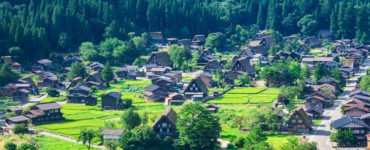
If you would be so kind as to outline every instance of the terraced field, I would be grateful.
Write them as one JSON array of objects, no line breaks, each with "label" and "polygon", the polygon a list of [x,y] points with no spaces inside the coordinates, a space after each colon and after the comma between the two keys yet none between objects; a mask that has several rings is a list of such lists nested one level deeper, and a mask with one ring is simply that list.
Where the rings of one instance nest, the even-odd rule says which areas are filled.
[{"label": "terraced field", "polygon": [[262,104],[271,103],[277,100],[279,89],[275,88],[268,89],[266,88],[252,88],[249,87],[245,88],[238,88],[231,90],[224,95],[214,100],[209,101],[208,103],[223,104]]}]

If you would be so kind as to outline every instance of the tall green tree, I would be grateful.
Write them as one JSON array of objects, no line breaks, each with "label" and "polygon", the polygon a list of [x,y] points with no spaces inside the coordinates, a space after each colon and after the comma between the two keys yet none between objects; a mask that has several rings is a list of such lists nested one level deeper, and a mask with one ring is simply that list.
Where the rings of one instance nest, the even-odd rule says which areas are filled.
[{"label": "tall green tree", "polygon": [[73,78],[80,77],[85,78],[87,75],[87,73],[83,64],[79,62],[74,62],[73,64],[72,62],[71,69],[68,73],[67,79],[68,78],[70,80],[75,79]]},{"label": "tall green tree", "polygon": [[8,64],[4,63],[1,67],[0,72],[0,86],[6,85],[7,84],[13,82],[19,78],[20,78],[19,72],[18,74],[16,71],[12,70]]},{"label": "tall green tree", "polygon": [[78,141],[82,141],[82,142],[85,146],[87,143],[87,146],[88,150],[90,150],[92,141],[95,136],[96,135],[94,130],[92,129],[82,129],[80,132],[80,134],[78,138]]},{"label": "tall green tree", "polygon": [[183,105],[183,107],[179,113],[177,125],[179,133],[180,133],[179,138],[180,141],[185,144],[184,146],[191,150],[200,149],[214,149],[218,146],[217,137],[221,129],[219,122],[217,117],[212,114],[207,108],[200,103],[188,103]]},{"label": "tall green tree", "polygon": [[318,28],[318,23],[312,15],[307,15],[305,16],[298,21],[297,26],[301,29],[301,33],[306,36],[309,36],[314,35]]},{"label": "tall green tree", "polygon": [[131,130],[140,125],[141,123],[141,119],[138,113],[136,111],[135,113],[133,108],[130,108],[124,112],[121,116],[121,120],[123,127],[129,130]]},{"label": "tall green tree", "polygon": [[102,77],[102,80],[105,82],[107,87],[110,87],[109,81],[110,83],[114,78],[113,70],[112,69],[109,62],[107,62],[104,67],[101,73]]}]

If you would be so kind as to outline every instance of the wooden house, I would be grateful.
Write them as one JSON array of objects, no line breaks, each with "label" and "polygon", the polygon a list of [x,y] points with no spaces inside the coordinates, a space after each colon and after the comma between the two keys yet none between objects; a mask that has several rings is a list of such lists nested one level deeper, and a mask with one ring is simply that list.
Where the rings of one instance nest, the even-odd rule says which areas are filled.
[{"label": "wooden house", "polygon": [[334,61],[333,60],[334,57],[312,57],[314,58],[310,57],[303,57],[301,60],[301,64],[307,64],[311,67],[315,67],[317,63],[328,62]]},{"label": "wooden house", "polygon": [[74,62],[82,63],[84,61],[82,59],[76,56],[69,55],[65,57],[64,58],[67,66],[71,66]]},{"label": "wooden house", "polygon": [[234,80],[237,79],[237,74],[236,74],[232,71],[230,70],[225,71],[223,73],[224,79],[226,84],[234,85]]},{"label": "wooden house", "polygon": [[52,61],[48,59],[42,59],[38,61],[32,66],[32,71],[46,71],[51,70],[52,66]]},{"label": "wooden house", "polygon": [[80,103],[93,106],[96,105],[97,101],[97,96],[93,95],[90,94],[90,88],[82,85],[80,85],[80,86],[72,88],[70,91],[69,89],[69,93],[67,97],[67,102],[70,103]]},{"label": "wooden house", "polygon": [[104,89],[104,83],[101,76],[101,73],[97,71],[93,71],[95,72],[90,73],[86,79],[84,80],[85,84],[89,87],[95,86],[99,89]]},{"label": "wooden house", "polygon": [[28,102],[29,98],[29,95],[31,92],[25,89],[21,89],[17,90],[14,94],[13,92],[13,101],[16,102],[20,102],[24,103]]},{"label": "wooden house", "polygon": [[217,61],[217,58],[212,55],[212,50],[206,49],[202,51],[198,59],[197,60],[197,65],[204,66],[211,60],[215,60],[216,59]]},{"label": "wooden house", "polygon": [[206,41],[206,39],[205,35],[194,35],[193,39],[192,40],[192,44],[195,45],[199,45],[197,46],[204,45]]},{"label": "wooden house", "polygon": [[122,78],[125,78],[131,80],[136,80],[136,76],[137,77],[139,72],[137,70],[138,66],[133,65],[131,66],[132,65],[128,65],[121,67],[117,68],[118,72],[117,70],[117,75]]},{"label": "wooden house", "polygon": [[84,82],[82,78],[83,77],[77,77],[73,79],[72,79],[70,83],[67,87],[66,90],[68,90],[74,87],[79,83],[82,83],[83,85]]},{"label": "wooden house", "polygon": [[10,83],[0,88],[0,97],[12,97],[13,95],[17,90],[17,88],[14,84]]},{"label": "wooden house", "polygon": [[338,86],[340,83],[341,82],[337,80],[329,76],[330,77],[325,77],[316,82],[319,84],[329,84],[334,86]]},{"label": "wooden house", "polygon": [[61,106],[55,102],[51,102],[49,103],[43,103],[37,104],[31,107],[28,111],[24,113],[25,116],[31,119],[33,125],[34,124],[38,124],[43,123],[49,121],[53,121],[64,120],[63,114],[61,111]]},{"label": "wooden house", "polygon": [[259,40],[253,40],[248,43],[248,46],[252,48],[256,48],[258,47],[264,49],[266,51],[267,51],[271,48],[269,47],[276,45],[276,43],[274,39],[272,37],[268,36],[265,36],[263,37]]},{"label": "wooden house", "polygon": [[365,105],[357,104],[347,104],[345,108],[343,110],[344,115],[346,116],[357,117],[361,117],[361,116],[370,112],[370,109],[364,106]]},{"label": "wooden house", "polygon": [[8,109],[7,112],[10,113],[14,112],[16,115],[22,115],[23,111],[24,108],[22,107],[15,107]]},{"label": "wooden house", "polygon": [[190,45],[191,47],[192,41],[191,39],[181,39],[180,41],[179,39],[177,43],[179,47],[188,47],[189,49]]},{"label": "wooden house", "polygon": [[349,96],[352,97],[357,96],[355,95],[362,96],[370,97],[370,92],[368,92],[364,90],[360,89],[356,89],[356,90],[350,92]]},{"label": "wooden house", "polygon": [[313,118],[318,119],[316,118],[321,118],[324,111],[322,107],[323,106],[317,105],[306,105],[306,110],[307,114]]},{"label": "wooden house", "polygon": [[220,63],[215,59],[211,60],[209,60],[205,66],[203,70],[206,72],[218,71],[216,70],[221,69],[222,69],[222,67]]},{"label": "wooden house", "polygon": [[21,124],[27,125],[29,120],[29,118],[23,115],[19,115],[21,116],[10,117],[5,120],[5,121],[8,125]]},{"label": "wooden house", "polygon": [[330,71],[331,71],[338,67],[339,69],[342,65],[342,64],[338,62],[332,61],[328,61],[326,62],[322,62],[321,64],[322,68],[326,69]]},{"label": "wooden house", "polygon": [[151,42],[153,44],[162,44],[164,42],[162,34],[162,32],[149,32],[150,43]]},{"label": "wooden house", "polygon": [[[332,125],[335,130],[341,129],[342,130],[347,130],[351,129],[351,130],[355,137],[358,144],[359,145],[363,146],[366,145],[367,141],[366,134],[368,133],[369,127],[365,122],[359,119],[353,117],[347,116],[340,119],[334,121]],[[350,145],[345,145],[348,146],[352,146]]]},{"label": "wooden house", "polygon": [[250,48],[248,47],[243,47],[241,51],[239,52],[238,57],[239,58],[244,58],[244,57],[248,58],[252,58],[253,56],[253,54]]},{"label": "wooden house", "polygon": [[306,100],[305,102],[306,106],[320,106],[324,108],[326,108],[330,106],[330,104],[331,100],[327,99],[326,99],[323,97],[314,95],[314,96],[307,97],[305,100]]},{"label": "wooden house", "polygon": [[166,109],[153,124],[152,127],[154,132],[158,134],[161,138],[166,138],[164,137],[168,136],[172,138],[178,138],[179,134],[176,127],[177,119],[177,113],[171,108],[173,107],[167,107]]},{"label": "wooden house", "polygon": [[173,72],[166,73],[165,76],[170,77],[175,83],[179,83],[182,82],[182,72],[180,71],[171,71]]},{"label": "wooden house", "polygon": [[186,98],[182,95],[178,93],[174,93],[170,94],[167,98],[166,96],[165,103],[165,104],[170,105],[182,105],[186,100]]},{"label": "wooden house", "polygon": [[175,44],[179,43],[178,42],[178,39],[176,38],[166,38],[166,42],[168,46],[169,44],[169,46]]},{"label": "wooden house", "polygon": [[315,36],[310,36],[305,38],[301,41],[302,43],[303,44],[304,44],[310,47],[311,48],[316,48],[321,46],[322,42],[322,41]]},{"label": "wooden house", "polygon": [[17,72],[22,72],[23,70],[22,65],[17,62],[15,62],[11,64],[10,67],[14,70],[19,71]]},{"label": "wooden house", "polygon": [[40,79],[37,83],[39,87],[48,88],[63,89],[65,86],[61,83],[58,81],[59,80],[53,77],[49,77],[45,76],[44,77],[40,77]]},{"label": "wooden house", "polygon": [[144,94],[144,99],[151,102],[163,102],[167,95],[167,91],[166,91],[162,88],[157,85],[153,84],[145,88],[146,92]]},{"label": "wooden house", "polygon": [[158,77],[157,77],[151,80],[153,85],[156,85],[163,89],[166,93],[172,92],[173,90],[176,86],[176,82],[170,78],[165,76],[160,76]]},{"label": "wooden house", "polygon": [[172,67],[173,63],[168,53],[164,51],[160,51],[162,52],[153,52],[149,59],[148,60],[146,64],[148,65],[152,64],[154,65],[166,67],[166,66],[168,67]]},{"label": "wooden house", "polygon": [[293,133],[309,133],[312,129],[312,121],[311,119],[303,109],[304,108],[299,108],[294,111],[287,121],[286,124],[288,128],[288,132]]},{"label": "wooden house", "polygon": [[188,85],[186,86],[184,90],[184,94],[186,98],[191,98],[195,95],[201,95],[204,99],[204,97],[208,96],[208,89],[206,85],[199,76],[196,78],[192,79]]},{"label": "wooden house", "polygon": [[239,74],[244,74],[246,73],[253,78],[254,78],[255,74],[256,73],[254,69],[251,65],[249,59],[245,58],[241,58],[241,59],[236,60],[232,66],[232,69],[231,70],[235,73],[241,75]]},{"label": "wooden house", "polygon": [[123,103],[121,99],[122,95],[120,93],[116,92],[111,92],[107,94],[106,94],[101,97],[102,108],[106,110],[118,109],[122,109],[123,105]]},{"label": "wooden house", "polygon": [[100,72],[104,69],[104,65],[98,62],[93,62],[88,66],[90,67],[92,71],[96,71]]},{"label": "wooden house", "polygon": [[103,135],[103,139],[105,142],[111,140],[119,142],[121,140],[122,136],[125,132],[127,130],[121,129],[105,129],[99,133],[102,135]]}]

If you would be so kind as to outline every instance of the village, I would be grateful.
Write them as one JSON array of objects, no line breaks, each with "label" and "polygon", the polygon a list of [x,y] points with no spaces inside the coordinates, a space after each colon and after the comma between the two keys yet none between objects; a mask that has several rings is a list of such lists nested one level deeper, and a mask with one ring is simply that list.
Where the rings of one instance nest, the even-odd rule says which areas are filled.
[{"label": "village", "polygon": [[[370,148],[370,93],[369,89],[370,79],[370,63],[368,59],[369,45],[363,45],[352,39],[333,40],[326,31],[317,36],[303,37],[299,35],[280,37],[272,30],[262,30],[255,34],[248,44],[240,47],[232,47],[227,44],[219,46],[216,36],[194,35],[193,39],[180,39],[162,36],[162,32],[148,32],[148,40],[150,47],[146,47],[147,53],[137,58],[133,64],[121,64],[84,59],[80,46],[80,53],[68,54],[54,54],[49,57],[24,65],[14,61],[11,56],[1,56],[2,70],[20,73],[20,77],[0,88],[0,132],[4,137],[19,134],[48,137],[78,145],[83,148],[94,149],[111,149],[120,145],[130,133],[134,135],[147,126],[165,142],[169,138],[174,140],[186,135],[184,127],[186,108],[193,107],[205,110],[220,127],[216,134],[218,138],[207,141],[218,141],[220,149],[242,149],[252,133],[258,132],[266,138],[258,142],[267,143],[268,149],[282,149],[289,144],[296,145],[313,145],[319,149],[332,149],[342,147]],[[86,141],[81,135],[88,134],[89,129],[95,131],[94,138]]]}]

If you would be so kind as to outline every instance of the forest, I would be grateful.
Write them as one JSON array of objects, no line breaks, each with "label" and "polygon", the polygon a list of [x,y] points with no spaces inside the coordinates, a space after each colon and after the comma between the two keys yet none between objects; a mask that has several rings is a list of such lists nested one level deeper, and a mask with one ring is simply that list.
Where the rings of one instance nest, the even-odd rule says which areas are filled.
[{"label": "forest", "polygon": [[[48,57],[51,52],[75,52],[83,41],[98,44],[108,38],[116,38],[128,43],[133,34],[139,36],[152,31],[161,31],[165,37],[190,38],[196,34],[207,34],[221,32],[231,41],[244,29],[258,28],[259,30],[266,29],[272,29],[284,35],[289,35],[299,33],[305,36],[315,35],[321,29],[329,29],[336,39],[347,38],[353,38],[364,44],[369,44],[370,39],[369,18],[370,1],[365,0],[239,0],[67,0],[0,0],[0,55],[12,55],[25,62],[29,62],[38,59]],[[242,45],[246,42],[236,44]]]}]

